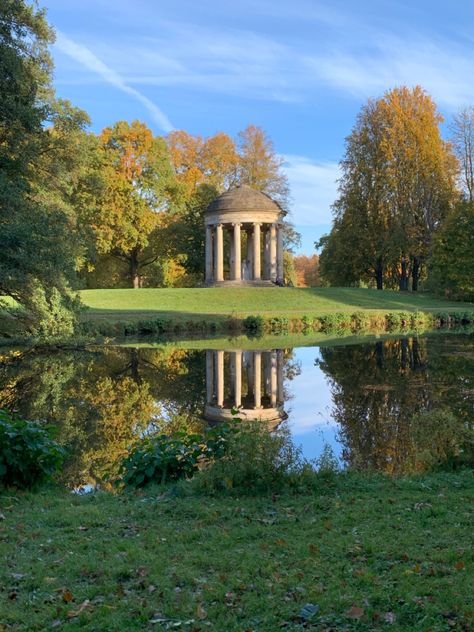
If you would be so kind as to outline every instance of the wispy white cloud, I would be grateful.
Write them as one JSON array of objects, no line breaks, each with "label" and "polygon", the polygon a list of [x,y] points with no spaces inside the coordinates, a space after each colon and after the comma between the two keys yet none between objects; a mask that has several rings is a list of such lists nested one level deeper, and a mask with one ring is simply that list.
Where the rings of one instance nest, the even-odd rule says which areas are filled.
[{"label": "wispy white cloud", "polygon": [[415,85],[420,84],[433,95],[436,101],[449,109],[455,109],[474,100],[474,85],[467,79],[474,64],[474,50],[471,43],[468,45],[441,39],[427,38],[415,33],[406,33],[404,38],[374,30],[365,42],[369,46],[362,52],[349,42],[345,45],[338,44],[322,54],[307,57],[306,62],[314,80],[339,88],[359,98],[370,96],[376,96],[386,89],[401,84]]},{"label": "wispy white cloud", "polygon": [[338,22],[336,17],[329,19],[319,7],[324,25],[321,39],[309,39],[307,35],[297,42],[276,34],[269,35],[247,29],[155,19],[153,26],[157,36],[138,32],[117,44],[112,40],[95,41],[93,47],[97,54],[60,34],[58,38],[58,47],[113,84],[134,96],[149,108],[157,108],[133,86],[160,86],[181,87],[202,92],[229,94],[240,97],[287,102],[319,100],[322,87],[329,85],[358,99],[374,96],[397,84],[423,85],[441,105],[452,110],[462,104],[474,101],[474,84],[467,80],[474,62],[474,49],[467,39],[454,40],[407,30],[399,31],[359,22],[354,17],[346,16]]},{"label": "wispy white cloud", "polygon": [[283,156],[285,162],[284,171],[288,177],[293,200],[292,207],[292,219],[296,225],[307,226],[320,226],[324,224],[330,224],[332,218],[331,207],[337,196],[337,180],[339,176],[339,167],[337,163],[318,163],[304,156],[292,155]]},{"label": "wispy white cloud", "polygon": [[135,98],[138,101],[147,109],[155,122],[164,132],[169,132],[174,129],[172,124],[166,115],[154,102],[137,90],[127,84],[121,75],[107,65],[88,48],[70,39],[58,31],[55,46],[64,53],[76,60],[78,63],[100,76],[103,80]]},{"label": "wispy white cloud", "polygon": [[[282,103],[302,102],[320,103],[327,87],[360,101],[399,84],[422,84],[445,110],[452,111],[464,104],[474,102],[474,83],[469,80],[474,61],[474,48],[468,36],[452,37],[448,32],[431,34],[425,21],[402,22],[375,17],[368,12],[354,11],[325,1],[295,0],[291,3],[281,3],[270,0],[246,1],[231,9],[222,2],[217,6],[209,0],[200,3],[198,11],[192,1],[186,2],[186,11],[173,9],[171,0],[164,1],[160,12],[152,0],[142,0],[140,12],[134,11],[126,0],[100,0],[104,6],[114,7],[112,20],[120,25],[120,37],[113,31],[85,32],[70,39],[59,32],[57,48],[79,62],[90,73],[74,77],[63,72],[62,81],[90,82],[98,77],[137,99],[149,110],[155,120],[165,131],[173,127],[169,119],[143,91],[152,95],[155,87],[168,88],[172,96],[177,89],[196,94],[203,102],[206,95],[221,94],[237,99],[274,101]],[[185,13],[188,21],[180,19]],[[127,29],[128,19],[133,26]]]},{"label": "wispy white cloud", "polygon": [[[295,73],[298,62],[292,48],[267,36],[247,30],[231,28],[216,29],[211,27],[171,21],[160,21],[157,25],[158,36],[137,38],[123,45],[121,51],[109,45],[103,44],[103,58],[112,58],[128,84],[139,85],[180,87],[192,90],[273,101],[293,102],[302,98]],[[160,51],[159,61],[148,51]]]}]

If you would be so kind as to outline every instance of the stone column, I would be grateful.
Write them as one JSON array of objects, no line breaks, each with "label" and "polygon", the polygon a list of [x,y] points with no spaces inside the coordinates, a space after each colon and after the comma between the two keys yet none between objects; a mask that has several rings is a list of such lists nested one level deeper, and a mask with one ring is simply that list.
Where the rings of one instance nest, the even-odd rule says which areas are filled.
[{"label": "stone column", "polygon": [[228,232],[229,232],[229,278],[233,280],[234,260],[234,248],[233,231],[231,227]]},{"label": "stone column", "polygon": [[266,396],[270,397],[270,370],[269,353],[265,350],[262,355],[263,369],[263,379],[264,385],[263,389]]},{"label": "stone column", "polygon": [[254,224],[253,239],[253,280],[261,280],[261,247],[260,230],[260,226],[259,222]]},{"label": "stone column", "polygon": [[232,278],[239,281],[241,280],[241,223],[236,223],[232,225],[234,229],[233,238],[233,246],[234,262]]},{"label": "stone column", "polygon": [[284,278],[283,257],[283,227],[279,223],[277,233],[277,279],[283,283]]},{"label": "stone column", "polygon": [[238,408],[241,406],[242,402],[242,351],[236,351],[234,357],[235,381],[235,386],[234,390],[235,396],[235,407]]},{"label": "stone column", "polygon": [[216,363],[216,388],[217,402],[217,406],[222,408],[224,403],[224,351],[218,350],[216,353],[217,360]]},{"label": "stone column", "polygon": [[254,379],[254,351],[246,351],[245,353],[247,369],[247,395],[249,398],[253,397]]},{"label": "stone column", "polygon": [[253,277],[253,234],[251,230],[247,230],[247,252],[248,274],[248,279],[246,280],[251,280]]},{"label": "stone column", "polygon": [[270,278],[270,259],[269,254],[270,242],[269,244],[270,235],[268,225],[263,231],[264,254],[263,271],[263,278],[266,280]]},{"label": "stone column", "polygon": [[269,256],[270,258],[270,278],[274,283],[277,278],[277,238],[276,234],[277,230],[275,224],[272,224],[270,228],[270,252]]},{"label": "stone column", "polygon": [[257,351],[254,354],[254,398],[255,408],[261,408],[261,352]]},{"label": "stone column", "polygon": [[216,227],[215,255],[215,275],[214,280],[218,282],[224,280],[223,269],[223,229],[222,224],[217,224]]},{"label": "stone column", "polygon": [[207,403],[212,403],[214,394],[214,351],[210,350],[206,350],[206,395]]},{"label": "stone column", "polygon": [[212,226],[207,224],[206,229],[205,256],[206,263],[205,278],[205,282],[211,282],[213,278],[212,261],[213,257],[212,256]]},{"label": "stone column", "polygon": [[277,352],[277,398],[279,403],[284,403],[284,388],[283,379],[284,357],[284,353],[282,349],[278,349]]},{"label": "stone column", "polygon": [[271,355],[270,372],[271,372],[270,379],[270,398],[272,407],[276,407],[277,403],[277,391],[278,387],[277,380],[277,351],[271,351]]}]

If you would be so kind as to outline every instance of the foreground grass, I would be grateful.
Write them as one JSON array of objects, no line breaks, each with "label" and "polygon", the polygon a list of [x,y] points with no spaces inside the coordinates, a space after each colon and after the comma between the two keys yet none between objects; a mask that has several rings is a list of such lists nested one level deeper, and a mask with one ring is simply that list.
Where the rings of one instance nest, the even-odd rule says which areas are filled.
[{"label": "foreground grass", "polygon": [[355,288],[225,288],[147,289],[85,290],[81,292],[81,299],[89,309],[86,314],[87,318],[114,320],[136,318],[171,317],[202,318],[209,315],[226,317],[231,316],[239,318],[249,315],[274,315],[291,317],[326,314],[333,312],[373,311],[377,312],[421,310],[431,312],[447,310],[459,310],[474,309],[474,304],[446,301],[423,294]]},{"label": "foreground grass", "polygon": [[474,561],[472,544],[474,472],[465,472],[399,480],[382,477],[341,476],[321,483],[321,492],[297,496],[246,498],[173,498],[150,492],[115,496],[99,493],[79,498],[59,489],[33,495],[4,493],[0,500],[0,630],[80,629],[85,631],[158,630],[174,628],[195,632],[211,629],[221,632],[303,630],[299,613],[307,602],[320,607],[306,627],[315,630],[472,630],[474,625],[472,592]]}]

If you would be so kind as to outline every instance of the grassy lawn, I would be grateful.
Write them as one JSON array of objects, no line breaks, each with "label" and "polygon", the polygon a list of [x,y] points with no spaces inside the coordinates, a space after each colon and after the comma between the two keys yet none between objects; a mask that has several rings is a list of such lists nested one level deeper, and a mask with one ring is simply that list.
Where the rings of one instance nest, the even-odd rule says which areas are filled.
[{"label": "grassy lawn", "polygon": [[86,319],[95,318],[113,320],[136,318],[171,317],[204,318],[209,315],[226,317],[233,316],[237,318],[249,315],[273,315],[297,317],[304,315],[320,315],[335,312],[352,312],[360,310],[386,312],[399,310],[406,311],[422,310],[427,311],[459,310],[474,309],[474,304],[444,301],[424,294],[402,293],[388,290],[380,291],[370,289],[342,288],[276,288],[202,288],[180,289],[145,289],[85,290],[81,292],[82,301],[90,308],[86,315]]},{"label": "grassy lawn", "polygon": [[152,491],[132,495],[99,493],[81,497],[55,489],[36,494],[0,494],[0,630],[29,631],[57,629],[109,632],[121,631],[178,629],[197,632],[209,629],[218,632],[271,632],[304,629],[299,615],[305,603],[319,606],[307,629],[334,631],[345,630],[473,630],[474,552],[472,542],[474,472],[465,472],[399,480],[353,475],[336,477],[321,485],[321,493],[296,496],[237,498],[164,497]]}]

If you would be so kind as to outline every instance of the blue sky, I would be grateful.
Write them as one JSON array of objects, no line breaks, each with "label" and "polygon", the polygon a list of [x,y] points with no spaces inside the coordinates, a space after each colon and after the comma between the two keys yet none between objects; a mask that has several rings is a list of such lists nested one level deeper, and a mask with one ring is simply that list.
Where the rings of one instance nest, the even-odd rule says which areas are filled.
[{"label": "blue sky", "polygon": [[43,0],[49,19],[57,31],[57,42],[53,49],[57,93],[90,113],[95,132],[120,119],[145,121],[158,134],[174,128],[206,136],[221,130],[233,135],[251,123],[262,126],[273,140],[276,149],[285,159],[292,192],[292,219],[303,236],[303,252],[312,254],[314,240],[329,229],[331,218],[330,206],[337,194],[338,163],[344,150],[344,141],[363,102],[398,84],[422,85],[434,98],[447,120],[463,105],[474,104],[472,73],[474,62],[474,3],[457,0],[446,2],[415,0],[411,2],[274,0]]}]

